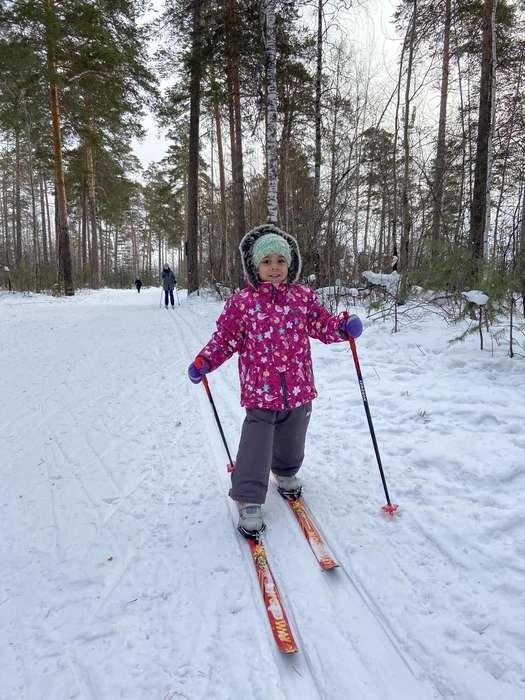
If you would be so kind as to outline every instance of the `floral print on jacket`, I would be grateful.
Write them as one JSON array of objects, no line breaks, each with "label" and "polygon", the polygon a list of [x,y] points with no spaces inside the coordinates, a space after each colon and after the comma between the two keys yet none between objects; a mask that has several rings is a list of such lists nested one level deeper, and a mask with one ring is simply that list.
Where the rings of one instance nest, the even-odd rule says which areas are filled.
[{"label": "floral print on jacket", "polygon": [[208,361],[211,370],[215,370],[235,353],[239,353],[238,362],[241,391],[241,405],[248,409],[261,408],[276,411],[295,408],[309,402],[317,396],[314,380],[309,337],[315,338],[324,343],[344,342],[338,330],[339,319],[328,312],[320,303],[312,290],[302,285],[282,283],[277,287],[268,282],[248,286],[229,298],[217,322],[217,329],[208,343],[198,354]]}]

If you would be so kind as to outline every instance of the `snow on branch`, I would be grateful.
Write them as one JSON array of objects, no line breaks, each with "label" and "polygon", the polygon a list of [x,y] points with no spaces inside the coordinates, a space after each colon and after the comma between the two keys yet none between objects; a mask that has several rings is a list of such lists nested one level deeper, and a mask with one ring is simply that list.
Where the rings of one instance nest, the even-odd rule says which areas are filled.
[{"label": "snow on branch", "polygon": [[399,288],[400,280],[400,276],[398,272],[386,273],[375,273],[371,271],[366,271],[362,273],[362,277],[366,279],[369,284],[384,287],[389,293],[396,294]]},{"label": "snow on branch", "polygon": [[477,290],[471,290],[462,293],[463,297],[468,301],[475,304],[479,306],[483,306],[487,303],[489,298],[486,294],[481,291]]}]

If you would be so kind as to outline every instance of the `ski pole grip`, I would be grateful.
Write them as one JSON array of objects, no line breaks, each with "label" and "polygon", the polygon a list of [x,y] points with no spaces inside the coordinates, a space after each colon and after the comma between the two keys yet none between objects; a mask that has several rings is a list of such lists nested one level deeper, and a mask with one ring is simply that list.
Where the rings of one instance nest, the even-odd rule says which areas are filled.
[{"label": "ski pole grip", "polygon": [[200,369],[203,365],[203,359],[199,356],[197,356],[194,361],[194,364],[197,369]]}]

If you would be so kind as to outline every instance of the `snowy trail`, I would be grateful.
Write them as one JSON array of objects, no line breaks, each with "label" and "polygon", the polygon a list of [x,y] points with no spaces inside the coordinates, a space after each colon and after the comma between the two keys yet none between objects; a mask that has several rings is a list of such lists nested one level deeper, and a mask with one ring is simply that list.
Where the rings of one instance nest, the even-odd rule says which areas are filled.
[{"label": "snowy trail", "polygon": [[[198,406],[197,425],[201,425],[201,432],[207,436],[206,446],[210,465],[216,469],[216,496],[225,500],[232,526],[232,538],[236,540],[247,573],[251,574],[250,588],[254,606],[249,622],[253,632],[256,628],[265,634],[265,656],[273,656],[273,661],[279,676],[279,685],[282,689],[282,698],[289,698],[299,694],[303,697],[313,700],[325,697],[319,690],[316,678],[312,673],[308,654],[303,653],[298,657],[284,657],[277,651],[268,625],[259,587],[255,574],[248,547],[235,530],[237,514],[234,505],[227,496],[229,480],[225,475],[226,454],[222,442],[217,439],[217,428],[208,403],[200,387],[194,387],[188,384],[189,393]],[[196,347],[200,347],[204,341],[194,330],[191,323],[191,304],[181,309],[176,317],[172,315],[171,320],[176,324],[175,336],[182,356],[191,359]],[[302,639],[300,629],[295,623],[293,632],[297,642]],[[280,581],[276,581],[287,607],[285,591]],[[234,443],[229,445],[232,456],[236,453]],[[229,415],[235,412],[230,409]],[[233,687],[229,692],[233,694]]]},{"label": "snowy trail", "polygon": [[[447,328],[439,318],[422,319],[392,336],[388,324],[368,324],[359,346],[362,368],[392,497],[403,509],[397,522],[378,516],[383,496],[348,348],[312,343],[319,397],[315,402],[303,473],[306,497],[342,567],[334,573],[321,573],[289,510],[275,492],[270,492],[266,508],[268,554],[297,632],[300,654],[285,659],[275,650],[246,546],[234,530],[234,510],[227,494],[226,457],[204,391],[186,381],[187,364],[212,332],[221,303],[186,299],[174,311],[159,309],[159,291],[155,290],[82,293],[71,300],[0,295],[0,439],[2,519],[0,601],[0,700],[138,700],[153,699],[358,700],[441,698],[448,700],[525,700],[523,611],[525,607],[525,530],[520,495],[525,483],[525,377],[522,361],[510,361],[501,347],[480,354],[474,337],[462,345],[447,345],[462,329]],[[244,413],[239,406],[236,362],[232,360],[209,378],[231,450],[234,455]]]},{"label": "snowy trail", "polygon": [[[27,479],[34,479],[32,468],[43,460],[47,468],[41,478],[47,489],[39,494],[38,510],[32,517],[44,523],[30,563],[12,561],[25,558],[24,540],[5,557],[12,566],[8,589],[21,591],[19,610],[11,610],[7,625],[14,639],[5,666],[15,666],[14,686],[1,687],[0,697],[68,697],[77,694],[93,698],[136,697],[163,697],[163,687],[190,697],[214,697],[213,685],[220,689],[221,665],[215,667],[221,644],[214,644],[222,622],[215,608],[229,608],[228,598],[234,599],[232,633],[236,632],[236,608],[244,595],[228,575],[231,557],[225,551],[219,535],[192,537],[201,528],[191,511],[209,489],[205,483],[193,483],[200,467],[198,450],[192,449],[192,439],[177,441],[177,425],[192,401],[178,406],[171,377],[181,377],[186,357],[173,366],[170,335],[157,307],[138,325],[129,317],[127,334],[119,336],[117,314],[127,312],[125,306],[111,312],[94,338],[103,372],[87,371],[71,362],[71,380],[61,382],[43,426],[42,436],[30,432],[28,443],[17,460],[12,458],[13,482],[9,490],[27,498]],[[17,662],[28,663],[34,657],[33,668],[15,681]],[[229,667],[228,655],[235,652],[235,645],[224,645],[222,669]],[[228,670],[233,682],[248,692],[250,687]],[[125,359],[143,350],[141,362],[128,364]],[[81,344],[89,342],[87,332],[72,353],[79,359]],[[211,597],[207,594],[215,579],[220,586]],[[137,331],[145,333],[145,342],[137,346]],[[48,559],[47,552],[53,553],[42,572],[39,562]],[[38,386],[37,372],[27,382]],[[20,526],[20,513],[13,513],[13,521]],[[26,372],[31,358],[21,358]],[[61,413],[55,406],[62,402],[67,409]],[[14,444],[10,454],[17,458],[18,447]],[[83,304],[76,305],[77,314],[82,316]],[[1,612],[7,615],[10,598]],[[29,467],[22,478],[23,465]]]}]

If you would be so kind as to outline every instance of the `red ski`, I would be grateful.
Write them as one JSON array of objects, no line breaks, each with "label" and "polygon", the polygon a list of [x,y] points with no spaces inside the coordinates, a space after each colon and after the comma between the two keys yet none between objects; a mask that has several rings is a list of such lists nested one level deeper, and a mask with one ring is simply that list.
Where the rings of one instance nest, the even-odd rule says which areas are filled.
[{"label": "red ski", "polygon": [[312,515],[301,497],[292,498],[283,496],[293,512],[318,562],[323,570],[330,570],[339,566],[330,553],[316,525]]},{"label": "red ski", "polygon": [[264,546],[260,539],[250,538],[248,540],[251,552],[269,621],[276,644],[281,652],[287,654],[296,653],[298,650],[288,621],[283,603],[270,567],[267,558]]}]

